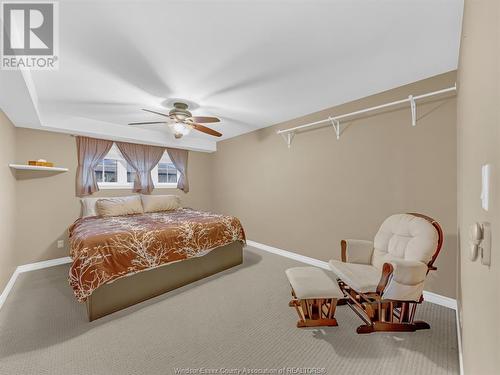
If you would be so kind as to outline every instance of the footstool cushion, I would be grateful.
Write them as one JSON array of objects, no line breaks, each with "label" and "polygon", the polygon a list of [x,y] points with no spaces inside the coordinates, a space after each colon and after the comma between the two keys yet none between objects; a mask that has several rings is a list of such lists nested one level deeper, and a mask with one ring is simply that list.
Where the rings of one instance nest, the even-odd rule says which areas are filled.
[{"label": "footstool cushion", "polygon": [[299,317],[296,327],[337,326],[337,322],[334,316],[338,299],[344,298],[344,295],[336,282],[326,274],[324,270],[313,267],[296,267],[285,270],[286,274],[292,288],[292,299],[288,305],[295,308]]},{"label": "footstool cushion", "polygon": [[336,282],[329,277],[322,269],[314,267],[296,267],[285,270],[285,272],[290,283],[298,299],[307,299],[330,298],[340,299],[344,297],[343,293]]}]

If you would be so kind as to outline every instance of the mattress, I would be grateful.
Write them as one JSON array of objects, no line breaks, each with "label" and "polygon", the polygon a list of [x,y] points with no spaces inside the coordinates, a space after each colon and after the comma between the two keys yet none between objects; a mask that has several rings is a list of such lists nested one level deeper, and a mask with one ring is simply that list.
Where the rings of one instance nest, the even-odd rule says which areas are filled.
[{"label": "mattress", "polygon": [[214,249],[236,241],[245,242],[245,235],[242,225],[236,217],[184,208],[171,211],[112,217],[92,217],[80,218],[70,227],[69,234],[72,263],[69,274],[69,282],[78,301],[83,302],[100,286],[118,279],[170,263],[204,255]]}]

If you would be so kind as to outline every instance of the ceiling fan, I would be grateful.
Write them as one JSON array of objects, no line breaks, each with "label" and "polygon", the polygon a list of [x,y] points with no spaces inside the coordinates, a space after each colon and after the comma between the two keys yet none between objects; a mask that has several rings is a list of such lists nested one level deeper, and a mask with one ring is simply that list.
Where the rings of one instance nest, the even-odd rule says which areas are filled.
[{"label": "ceiling fan", "polygon": [[188,109],[188,104],[180,102],[176,102],[173,109],[167,114],[162,113],[146,109],[141,110],[166,117],[169,119],[164,121],[139,122],[129,123],[129,125],[163,124],[167,125],[174,135],[176,139],[182,138],[185,135],[189,134],[192,129],[217,137],[222,137],[221,133],[216,131],[199,123],[213,123],[220,122],[220,119],[215,117],[199,116],[193,116],[191,112]]}]

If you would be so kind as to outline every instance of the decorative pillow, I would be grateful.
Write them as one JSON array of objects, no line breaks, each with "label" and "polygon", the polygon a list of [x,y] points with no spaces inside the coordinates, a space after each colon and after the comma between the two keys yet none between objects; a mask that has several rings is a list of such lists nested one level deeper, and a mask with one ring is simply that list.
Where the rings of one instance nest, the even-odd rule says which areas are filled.
[{"label": "decorative pillow", "polygon": [[[80,201],[82,206],[82,210],[81,215],[82,218],[94,216],[98,216],[96,209],[96,204],[99,199],[108,199],[108,197],[86,197],[85,198],[81,198]],[[137,195],[133,195],[129,196],[124,196],[124,198],[137,197],[139,196]],[[109,197],[110,198],[123,198],[121,197]]]},{"label": "decorative pillow", "polygon": [[103,198],[81,198],[80,200],[82,207],[82,212],[81,216],[82,218],[94,216],[97,216],[96,209],[96,201]]},{"label": "decorative pillow", "polygon": [[144,213],[143,209],[140,196],[129,196],[127,197],[103,198],[98,199],[96,203],[96,211],[98,216],[115,216],[135,214]]},{"label": "decorative pillow", "polygon": [[176,209],[181,208],[181,203],[179,197],[175,195],[141,195],[144,212],[155,212],[175,210]]}]

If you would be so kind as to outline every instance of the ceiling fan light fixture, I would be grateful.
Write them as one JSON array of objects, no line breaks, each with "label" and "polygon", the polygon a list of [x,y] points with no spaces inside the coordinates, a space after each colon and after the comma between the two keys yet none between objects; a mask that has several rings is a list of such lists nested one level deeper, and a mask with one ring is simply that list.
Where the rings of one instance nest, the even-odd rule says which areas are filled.
[{"label": "ceiling fan light fixture", "polygon": [[192,129],[202,133],[217,137],[221,137],[222,133],[201,124],[204,123],[216,123],[221,121],[218,118],[209,116],[192,116],[191,112],[187,110],[188,106],[186,103],[174,102],[174,108],[167,114],[147,109],[143,109],[143,111],[164,117],[169,118],[169,121],[154,121],[129,123],[129,125],[165,124],[166,124],[177,140],[185,135],[189,134]]},{"label": "ceiling fan light fixture", "polygon": [[180,113],[176,113],[176,114],[171,115],[171,117],[174,121],[181,122],[187,119],[188,117],[190,117],[185,114]]},{"label": "ceiling fan light fixture", "polygon": [[174,102],[174,107],[169,113],[170,117],[176,121],[181,122],[192,116],[191,112],[187,110],[188,106],[186,103],[176,102],[175,104]]},{"label": "ceiling fan light fixture", "polygon": [[183,123],[179,122],[174,122],[176,123],[169,124],[169,127],[176,139],[182,138],[182,136],[187,135],[191,132],[191,127],[187,126]]}]

